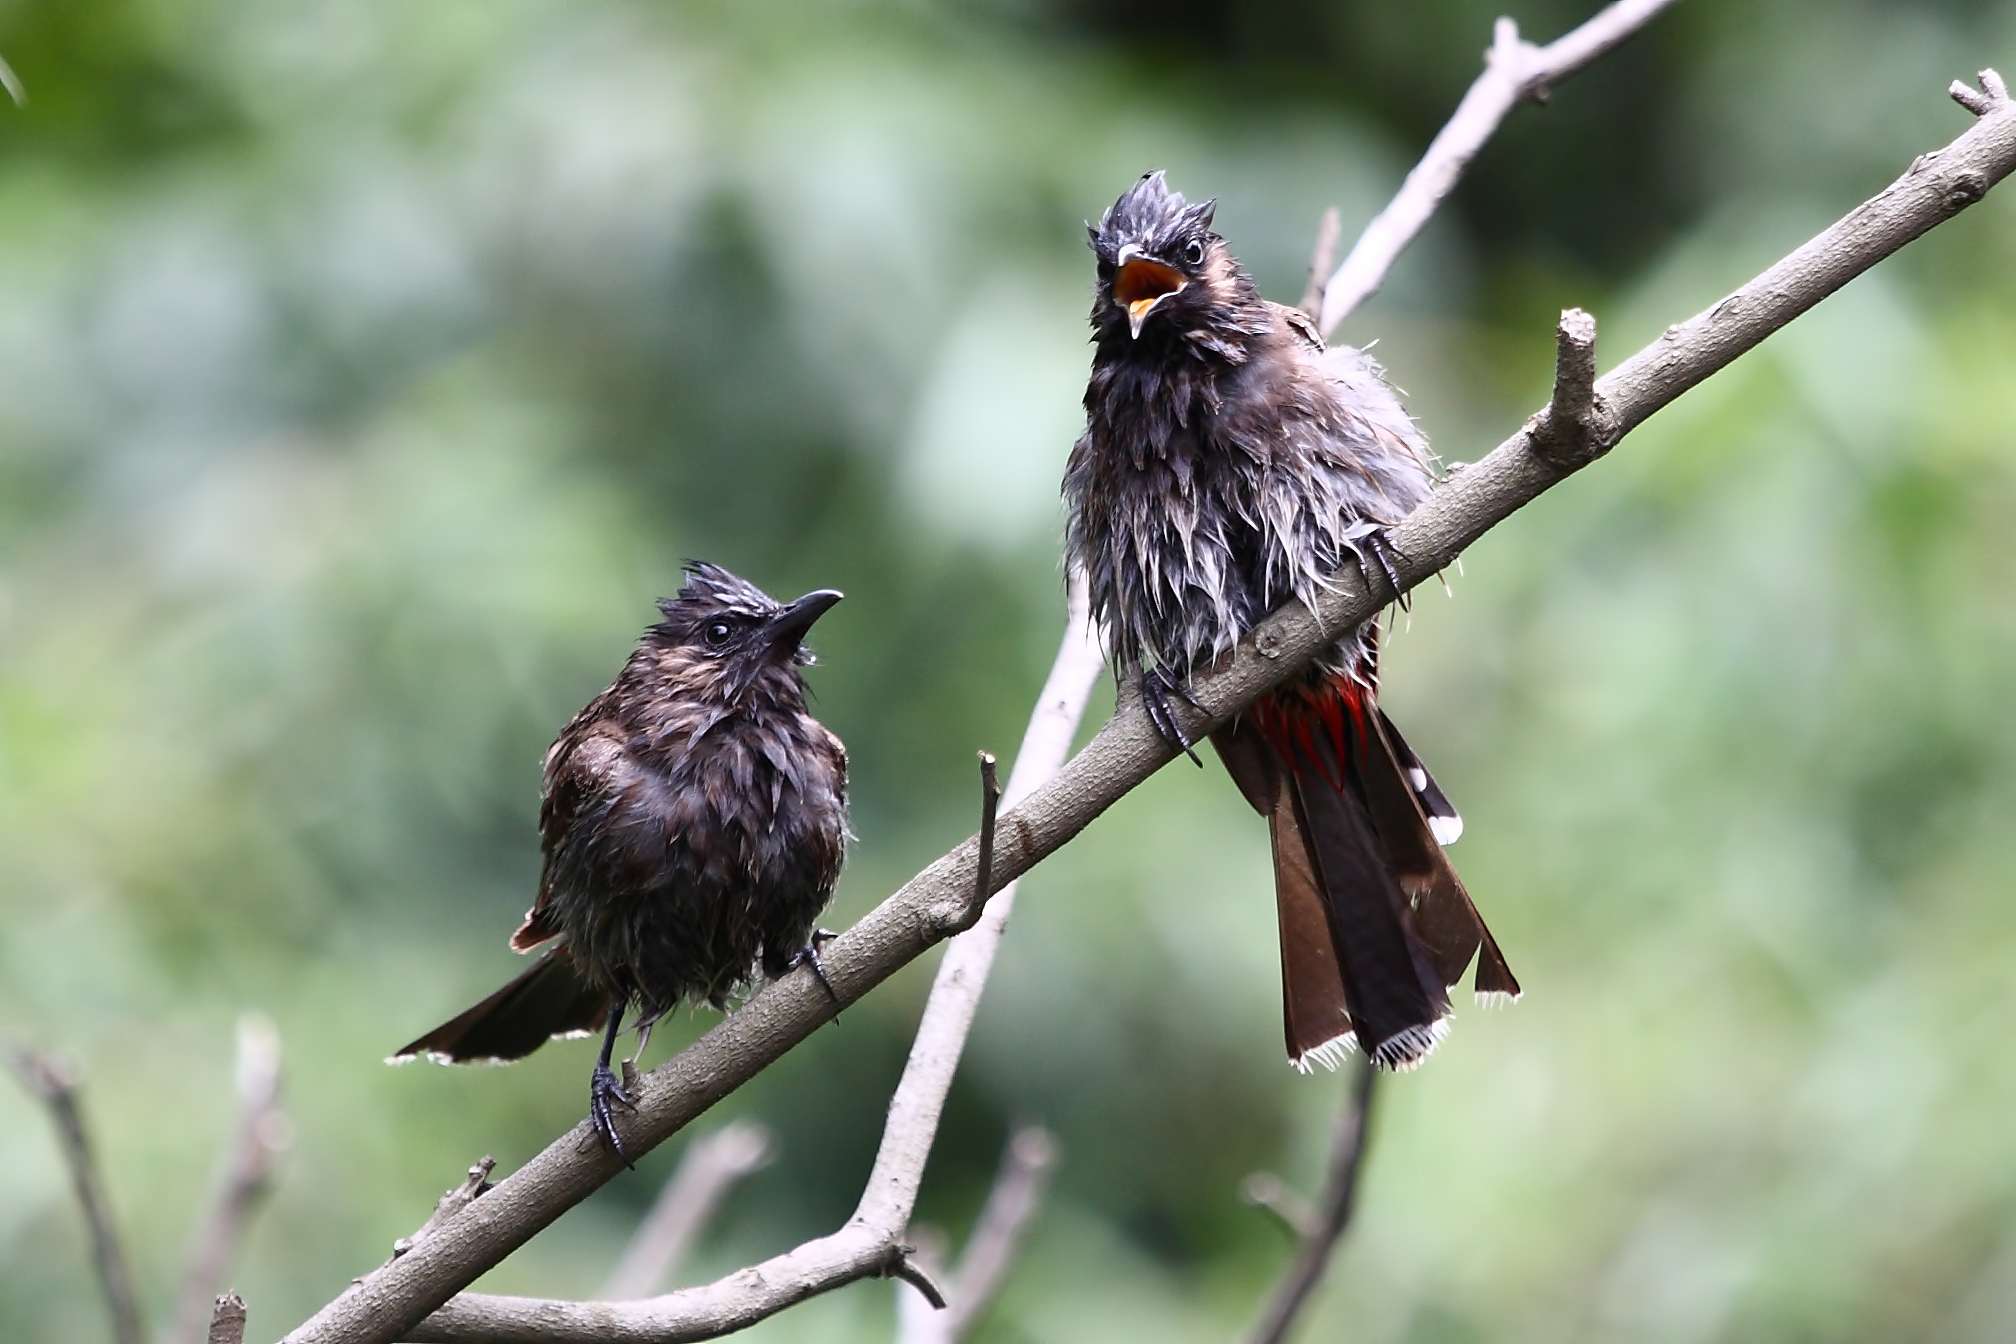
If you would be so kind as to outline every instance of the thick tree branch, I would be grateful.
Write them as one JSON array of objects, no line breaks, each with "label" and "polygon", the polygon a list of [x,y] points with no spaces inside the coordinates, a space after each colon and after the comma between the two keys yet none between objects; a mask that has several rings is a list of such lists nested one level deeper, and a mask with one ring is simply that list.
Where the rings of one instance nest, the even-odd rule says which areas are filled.
[{"label": "thick tree branch", "polygon": [[76,1198],[87,1225],[95,1265],[111,1318],[116,1344],[142,1344],[142,1329],[130,1270],[104,1188],[80,1106],[80,1079],[74,1069],[28,1047],[10,1050],[10,1064],[25,1087],[45,1104],[55,1125]]},{"label": "thick tree branch", "polygon": [[1271,1295],[1258,1326],[1250,1337],[1250,1344],[1282,1344],[1307,1301],[1323,1278],[1334,1249],[1349,1224],[1364,1153],[1376,1072],[1367,1061],[1358,1063],[1356,1081],[1334,1120],[1323,1190],[1316,1207],[1307,1212],[1307,1225],[1301,1234],[1296,1255]]},{"label": "thick tree branch", "polygon": [[1393,262],[1418,233],[1504,118],[1523,100],[1543,100],[1552,84],[1599,58],[1642,27],[1675,0],[1617,0],[1576,29],[1542,48],[1523,40],[1510,17],[1497,20],[1485,67],[1390,203],[1366,227],[1355,246],[1324,287],[1318,324],[1326,337],[1382,284]]},{"label": "thick tree branch", "polygon": [[221,1167],[216,1196],[197,1236],[184,1273],[173,1338],[186,1344],[202,1344],[214,1327],[215,1297],[237,1254],[247,1226],[269,1189],[275,1162],[288,1141],[288,1119],[279,1104],[281,1049],[277,1028],[264,1016],[249,1013],[238,1022],[235,1079],[237,1121]]},{"label": "thick tree branch", "polygon": [[[1980,198],[2016,166],[2016,107],[1988,87],[1977,123],[1945,148],[1922,157],[1896,182],[1745,287],[1664,335],[1594,385],[1607,413],[1597,452],[1865,270]],[[807,977],[791,977],[766,989],[677,1057],[644,1076],[630,1134],[640,1152],[668,1137],[966,920],[977,866],[977,836],[939,859],[828,946],[827,964],[840,1004]],[[490,1193],[471,1202],[406,1254],[372,1273],[289,1336],[289,1344],[376,1344],[407,1337],[419,1320],[622,1168],[584,1121]],[[1092,743],[1041,789],[1003,810],[995,848],[994,881],[1011,883],[1170,759],[1169,750],[1130,697]],[[1570,473],[1535,451],[1530,431],[1523,429],[1442,487],[1392,533],[1402,585],[1412,587],[1445,567],[1482,534]],[[1194,688],[1206,710],[1191,717],[1220,723],[1378,609],[1354,570],[1346,567],[1313,611],[1291,605],[1256,627],[1230,661],[1197,677]],[[887,1272],[894,1256],[879,1232],[850,1225],[832,1237],[698,1293],[717,1295],[707,1333],[720,1333],[756,1319],[754,1303],[810,1295],[790,1287],[793,1269],[855,1256],[872,1272]],[[637,1331],[644,1304],[607,1304],[603,1321],[629,1331],[597,1338],[668,1340],[704,1337],[660,1328]],[[900,1188],[872,1186],[862,1202],[903,1200]],[[690,1322],[703,1315],[699,1299],[688,1298]],[[548,1331],[540,1339],[579,1338]],[[940,978],[956,963],[949,952]]]}]

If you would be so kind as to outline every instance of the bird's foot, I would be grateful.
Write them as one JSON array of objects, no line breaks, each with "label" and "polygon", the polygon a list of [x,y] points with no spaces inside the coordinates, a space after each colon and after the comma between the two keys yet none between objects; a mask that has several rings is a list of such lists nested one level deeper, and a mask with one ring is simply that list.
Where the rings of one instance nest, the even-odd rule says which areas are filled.
[{"label": "bird's foot", "polygon": [[822,944],[837,937],[837,932],[817,927],[812,933],[806,946],[793,955],[786,969],[787,973],[801,966],[809,966],[817,979],[835,1003],[839,1004],[839,997],[824,967],[819,950]]},{"label": "bird's foot", "polygon": [[596,1130],[628,1168],[634,1169],[634,1163],[629,1156],[617,1132],[613,1118],[615,1107],[635,1110],[635,1100],[624,1088],[605,1061],[596,1065],[591,1078],[590,1118]]},{"label": "bird's foot", "polygon": [[1351,531],[1350,540],[1362,577],[1374,597],[1379,596],[1373,576],[1373,566],[1391,589],[1392,598],[1404,612],[1411,609],[1410,597],[1402,588],[1397,565],[1402,556],[1390,539],[1390,529],[1385,526],[1360,523]]},{"label": "bird's foot", "polygon": [[1194,708],[1202,708],[1186,683],[1175,678],[1164,668],[1158,666],[1143,670],[1141,677],[1141,694],[1144,708],[1152,724],[1163,739],[1201,768],[1202,763],[1194,749],[1194,742],[1181,726],[1171,704],[1171,697],[1179,698]]}]

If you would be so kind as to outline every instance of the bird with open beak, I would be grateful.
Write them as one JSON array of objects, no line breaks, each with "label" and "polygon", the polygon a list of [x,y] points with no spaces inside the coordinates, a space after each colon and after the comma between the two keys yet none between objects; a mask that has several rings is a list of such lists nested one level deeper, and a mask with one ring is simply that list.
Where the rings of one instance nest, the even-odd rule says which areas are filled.
[{"label": "bird with open beak", "polygon": [[684,1000],[721,1006],[759,971],[774,979],[806,963],[824,984],[816,924],[839,879],[846,837],[847,755],[839,739],[806,711],[802,667],[813,661],[803,637],[843,595],[822,589],[783,605],[719,566],[693,561],[677,598],[659,601],[663,621],[649,628],[613,684],[587,704],[561,732],[545,757],[540,819],[544,864],[535,902],[510,944],[518,952],[546,949],[534,966],[485,1000],[398,1051],[395,1060],[424,1054],[449,1062],[522,1059],[551,1037],[605,1030],[589,1098],[593,1125],[627,1164],[613,1109],[633,1104],[610,1065],[625,1011],[636,1008],[641,1057],[653,1023]]},{"label": "bird with open beak", "polygon": [[[1328,348],[1305,313],[1266,301],[1213,228],[1214,202],[1189,203],[1155,171],[1135,182],[1089,231],[1097,265],[1086,431],[1072,450],[1064,482],[1069,560],[1083,571],[1117,673],[1139,677],[1145,709],[1172,747],[1195,754],[1173,707],[1192,672],[1228,655],[1248,629],[1290,600],[1311,604],[1347,563],[1398,591],[1387,532],[1430,492],[1429,448],[1370,358],[1349,347]],[[1370,620],[1328,648],[1307,669],[1212,735],[1213,745],[1248,802],[1269,820],[1272,835],[1288,1056],[1300,1068],[1361,1047],[1382,1067],[1415,1067],[1445,1034],[1452,987],[1475,959],[1480,997],[1517,997],[1520,988],[1442,849],[1461,832],[1459,816],[1377,703],[1379,629]]]}]

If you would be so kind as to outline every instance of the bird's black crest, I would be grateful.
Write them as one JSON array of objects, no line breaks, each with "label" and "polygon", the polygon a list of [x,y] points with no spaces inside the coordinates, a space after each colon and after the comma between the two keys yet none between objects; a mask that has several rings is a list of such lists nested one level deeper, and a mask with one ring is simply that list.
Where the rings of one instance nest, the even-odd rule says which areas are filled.
[{"label": "bird's black crest", "polygon": [[668,624],[685,625],[700,617],[725,613],[761,618],[776,612],[781,605],[757,587],[722,567],[708,562],[688,559],[682,566],[689,579],[674,598],[659,598],[657,603]]},{"label": "bird's black crest", "polygon": [[1156,170],[1141,177],[1103,214],[1098,226],[1087,225],[1092,247],[1102,264],[1114,265],[1120,247],[1131,242],[1156,256],[1173,256],[1180,246],[1193,238],[1201,240],[1215,237],[1211,230],[1215,211],[1215,199],[1189,205],[1182,194],[1168,189],[1163,170]]}]

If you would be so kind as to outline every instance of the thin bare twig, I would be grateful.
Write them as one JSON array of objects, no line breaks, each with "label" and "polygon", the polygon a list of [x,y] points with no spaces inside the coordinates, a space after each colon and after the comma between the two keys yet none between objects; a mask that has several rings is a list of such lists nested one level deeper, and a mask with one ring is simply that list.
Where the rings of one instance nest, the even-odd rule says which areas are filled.
[{"label": "thin bare twig", "polygon": [[953,1275],[949,1340],[957,1340],[967,1334],[992,1303],[1020,1246],[1022,1236],[1038,1209],[1059,1154],[1055,1138],[1047,1129],[1034,1125],[1019,1128],[1008,1142],[997,1177]]},{"label": "thin bare twig", "polygon": [[898,1344],[954,1344],[966,1336],[988,1309],[1020,1247],[1021,1237],[1039,1207],[1057,1158],[1056,1138],[1039,1125],[1019,1126],[1004,1147],[1000,1168],[955,1269],[946,1276],[946,1308],[941,1310],[899,1290],[897,1300]]},{"label": "thin bare twig", "polygon": [[445,1192],[438,1200],[435,1208],[426,1221],[412,1236],[394,1241],[393,1258],[404,1256],[429,1239],[441,1228],[494,1188],[489,1178],[496,1165],[496,1158],[486,1155],[469,1168],[463,1182]]},{"label": "thin bare twig", "polygon": [[[707,1338],[743,1327],[803,1298],[902,1260],[901,1244],[885,1241],[888,1212],[910,1207],[902,1173],[921,1169],[921,1159],[873,1179],[857,1218],[878,1217],[703,1289],[634,1304],[575,1304],[464,1298],[416,1332],[420,1320],[623,1168],[584,1120],[485,1197],[471,1203],[408,1253],[374,1271],[288,1336],[288,1344],[385,1344],[392,1340],[666,1340]],[[1607,408],[1599,451],[1866,270],[1971,204],[2016,168],[2016,108],[1991,94],[1988,113],[1948,145],[1919,159],[1902,177],[1741,289],[1667,333],[1597,382],[1594,392]],[[681,1054],[643,1076],[630,1132],[637,1152],[660,1143],[968,919],[978,856],[977,836],[938,859],[831,944],[825,956],[838,1003],[802,976],[771,984]],[[996,842],[993,881],[1011,881],[1062,846],[1107,808],[1171,759],[1171,751],[1131,696],[1091,743],[1041,788],[1023,798],[1012,779]],[[1391,533],[1400,587],[1407,590],[1447,567],[1478,538],[1571,473],[1543,459],[1524,428],[1443,485]],[[1380,605],[1352,566],[1344,568],[1310,609],[1291,603],[1254,628],[1233,656],[1193,678],[1192,688],[1214,723],[1294,674],[1319,650],[1377,613]],[[968,938],[991,926],[999,896]],[[962,965],[951,949],[939,978]]]},{"label": "thin bare twig", "polygon": [[1299,1241],[1310,1236],[1316,1224],[1314,1211],[1307,1201],[1272,1172],[1257,1171],[1248,1175],[1241,1183],[1239,1193],[1242,1201],[1267,1213],[1292,1237]]},{"label": "thin bare twig", "polygon": [[996,757],[982,750],[978,755],[982,781],[983,800],[973,907],[975,919],[989,898],[995,834],[1002,791],[998,778]]},{"label": "thin bare twig", "polygon": [[236,1257],[247,1226],[270,1189],[275,1162],[288,1143],[288,1119],[278,1102],[282,1050],[276,1026],[264,1015],[246,1014],[237,1025],[235,1084],[237,1115],[234,1131],[220,1168],[215,1198],[196,1238],[182,1280],[173,1340],[199,1344],[213,1327],[216,1296]]},{"label": "thin bare twig", "polygon": [[1326,337],[1382,285],[1394,261],[1419,232],[1505,117],[1522,101],[1543,99],[1550,86],[1599,58],[1646,24],[1675,0],[1616,0],[1577,28],[1543,48],[1523,40],[1511,18],[1498,18],[1484,68],[1389,204],[1365,228],[1356,244],[1323,288],[1318,326]]},{"label": "thin bare twig", "polygon": [[246,1330],[247,1312],[244,1301],[234,1292],[228,1292],[214,1299],[203,1344],[242,1344]]},{"label": "thin bare twig", "polygon": [[1376,1070],[1361,1060],[1357,1067],[1357,1079],[1334,1119],[1322,1195],[1309,1214],[1309,1223],[1291,1263],[1268,1300],[1260,1322],[1250,1337],[1250,1344],[1281,1344],[1326,1271],[1334,1248],[1349,1225],[1365,1148]]},{"label": "thin bare twig", "polygon": [[1984,116],[2010,101],[2009,89],[1998,72],[1991,68],[1979,71],[1980,92],[1957,79],[1948,88],[1949,96],[1976,116]]},{"label": "thin bare twig", "polygon": [[888,1271],[888,1276],[911,1284],[934,1311],[945,1311],[948,1305],[944,1291],[916,1257],[914,1247],[904,1245]]},{"label": "thin bare twig", "polygon": [[1326,208],[1320,219],[1305,288],[1298,307],[1312,319],[1318,318],[1323,300],[1325,282],[1335,264],[1335,252],[1341,233],[1341,214],[1336,206]]},{"label": "thin bare twig", "polygon": [[10,1064],[25,1088],[45,1104],[54,1122],[77,1202],[86,1221],[95,1266],[109,1312],[116,1344],[142,1344],[142,1329],[130,1269],[103,1184],[81,1108],[81,1078],[74,1067],[28,1047],[10,1049]]},{"label": "thin bare twig", "polygon": [[763,1125],[739,1119],[710,1134],[693,1139],[605,1284],[601,1296],[612,1301],[648,1297],[676,1271],[718,1205],[741,1179],[769,1164],[771,1135]]},{"label": "thin bare twig", "polygon": [[1601,422],[1604,409],[1595,392],[1596,368],[1596,319],[1578,308],[1563,310],[1557,330],[1557,362],[1553,396],[1547,408],[1528,420],[1527,429],[1535,452],[1561,468],[1572,470],[1590,460],[1602,450],[1606,433]]}]

